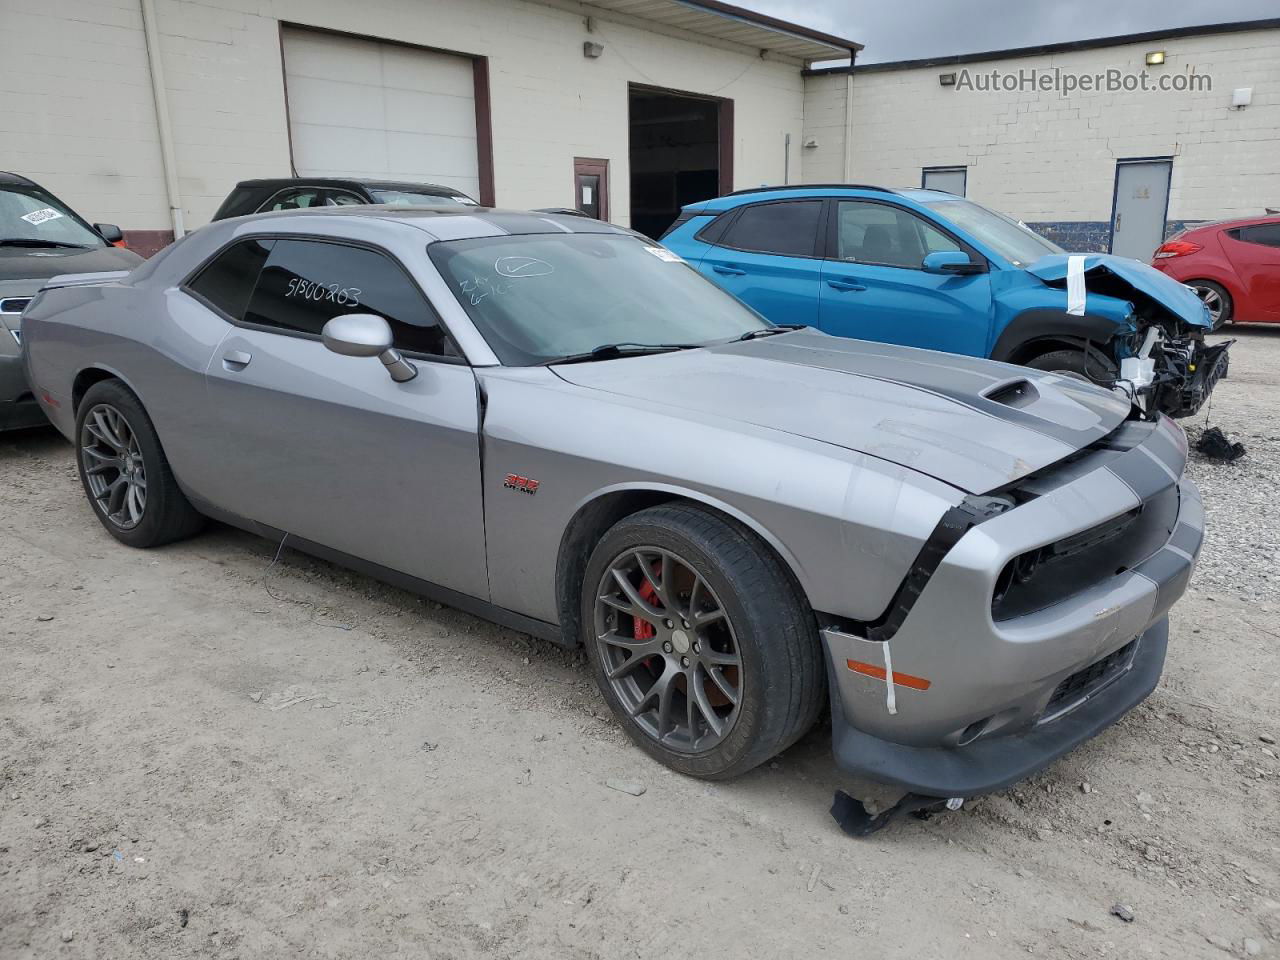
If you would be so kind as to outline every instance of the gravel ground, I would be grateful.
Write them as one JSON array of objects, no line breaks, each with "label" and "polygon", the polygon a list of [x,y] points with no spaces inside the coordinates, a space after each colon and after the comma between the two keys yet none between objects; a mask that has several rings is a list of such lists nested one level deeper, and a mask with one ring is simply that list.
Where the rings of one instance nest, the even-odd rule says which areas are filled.
[{"label": "gravel ground", "polygon": [[[825,813],[835,787],[884,801],[885,793],[835,774],[822,729],[765,767],[731,783],[708,785],[667,772],[634,749],[606,715],[579,657],[293,553],[266,574],[275,545],[225,528],[156,552],[129,551],[107,538],[84,503],[68,446],[48,431],[0,438],[0,901],[0,957],[221,958],[795,956],[857,951],[881,958],[1280,956],[1280,696],[1276,567],[1280,530],[1274,498],[1280,437],[1280,329],[1242,332],[1211,417],[1250,448],[1238,464],[1194,461],[1210,520],[1198,577],[1173,614],[1171,651],[1162,687],[1120,723],[1031,780],[929,822],[907,821],[865,842],[844,838]],[[614,779],[644,787],[639,797],[607,786]]]}]

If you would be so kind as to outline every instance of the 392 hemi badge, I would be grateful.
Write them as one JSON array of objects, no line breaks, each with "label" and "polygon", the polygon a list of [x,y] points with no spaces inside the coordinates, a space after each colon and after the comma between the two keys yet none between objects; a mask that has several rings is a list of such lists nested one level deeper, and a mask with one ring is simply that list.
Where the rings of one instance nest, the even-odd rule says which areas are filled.
[{"label": "392 hemi badge", "polygon": [[532,495],[536,493],[540,484],[540,481],[515,474],[508,474],[504,480],[504,487],[524,493]]}]

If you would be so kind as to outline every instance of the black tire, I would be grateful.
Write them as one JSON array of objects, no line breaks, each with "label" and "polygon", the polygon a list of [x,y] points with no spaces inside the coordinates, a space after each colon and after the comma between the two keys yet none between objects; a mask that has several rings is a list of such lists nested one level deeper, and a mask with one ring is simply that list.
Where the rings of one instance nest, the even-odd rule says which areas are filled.
[{"label": "black tire", "polygon": [[[669,504],[647,509],[621,520],[605,534],[590,556],[585,573],[581,601],[582,638],[599,690],[630,737],[651,756],[678,772],[705,779],[727,779],[746,772],[790,746],[812,727],[826,699],[826,674],[816,621],[805,597],[779,559],[758,536],[740,524],[713,511],[692,504]],[[736,719],[717,744],[698,753],[669,749],[628,714],[606,673],[595,634],[597,596],[603,579],[620,559],[640,547],[670,551],[711,587],[732,624],[742,665]]]},{"label": "black tire", "polygon": [[1108,360],[1094,356],[1087,356],[1083,349],[1061,349],[1044,353],[1026,362],[1026,366],[1040,370],[1055,373],[1109,387],[1109,381],[1115,378],[1118,372],[1115,366]]},{"label": "black tire", "polygon": [[[191,505],[178,486],[151,421],[136,396],[119,380],[103,380],[91,386],[82,399],[77,409],[75,442],[78,471],[87,498],[97,517],[109,533],[125,545],[141,548],[156,547],[191,536],[203,526],[205,520]],[[95,411],[103,412],[104,408],[118,413],[124,420],[136,443],[145,480],[145,503],[136,521],[127,526],[112,517],[106,504],[95,495],[86,461],[93,457],[86,449],[86,422]],[[107,480],[120,477],[119,468],[107,468]],[[95,461],[95,470],[101,461]]]},{"label": "black tire", "polygon": [[1205,291],[1218,298],[1218,315],[1213,318],[1213,329],[1217,330],[1233,321],[1233,301],[1231,296],[1225,288],[1216,282],[1205,280],[1188,280],[1186,285],[1196,290],[1198,296],[1213,310],[1212,297],[1206,297]]}]

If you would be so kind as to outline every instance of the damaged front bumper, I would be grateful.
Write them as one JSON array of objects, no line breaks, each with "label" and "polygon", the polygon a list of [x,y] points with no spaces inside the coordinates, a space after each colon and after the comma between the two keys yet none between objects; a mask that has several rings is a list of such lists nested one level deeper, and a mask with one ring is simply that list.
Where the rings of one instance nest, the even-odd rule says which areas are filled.
[{"label": "damaged front bumper", "polygon": [[1166,342],[1163,346],[1154,384],[1151,389],[1151,409],[1175,418],[1182,418],[1194,415],[1207,400],[1218,381],[1227,376],[1229,363],[1228,351],[1234,340],[1207,346],[1200,340],[1187,339]]},{"label": "damaged front bumper", "polygon": [[[1131,422],[1075,460],[1033,479],[1017,506],[972,527],[947,552],[887,642],[847,624],[827,627],[822,634],[828,658],[835,758],[843,770],[930,797],[961,798],[999,790],[1039,770],[1119,719],[1153,690],[1162,672],[1168,633],[1167,612],[1188,584],[1203,535],[1203,509],[1195,485],[1181,478],[1186,457],[1185,435],[1165,417],[1155,422]],[[1034,570],[1010,592],[1007,573],[1028,558],[1045,558],[1039,581]]]}]

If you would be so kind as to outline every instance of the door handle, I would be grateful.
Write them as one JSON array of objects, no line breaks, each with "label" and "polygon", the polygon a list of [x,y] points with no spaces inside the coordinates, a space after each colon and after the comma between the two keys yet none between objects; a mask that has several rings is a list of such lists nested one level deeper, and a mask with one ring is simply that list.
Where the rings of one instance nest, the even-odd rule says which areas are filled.
[{"label": "door handle", "polygon": [[222,360],[223,368],[231,372],[238,372],[246,368],[252,358],[251,354],[247,352],[238,350],[231,350],[224,354]]},{"label": "door handle", "polygon": [[865,285],[852,280],[830,279],[826,283],[834,289],[842,291],[864,291],[867,289]]},{"label": "door handle", "polygon": [[713,270],[721,275],[732,276],[742,276],[746,274],[746,271],[737,267],[725,265],[714,265]]}]

